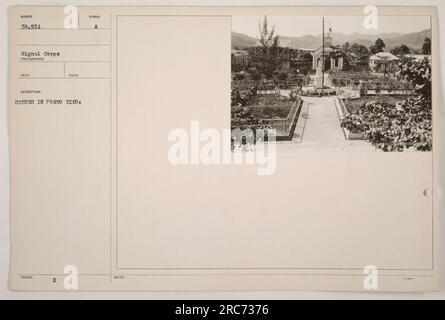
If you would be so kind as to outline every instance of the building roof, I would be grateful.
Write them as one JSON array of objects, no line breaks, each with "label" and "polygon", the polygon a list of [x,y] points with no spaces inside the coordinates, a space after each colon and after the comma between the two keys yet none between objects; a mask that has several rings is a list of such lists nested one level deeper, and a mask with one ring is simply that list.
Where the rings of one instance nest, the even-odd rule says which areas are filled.
[{"label": "building roof", "polygon": [[388,52],[380,52],[373,55],[368,59],[373,60],[391,61],[395,61],[400,60],[399,58],[392,54]]},{"label": "building roof", "polygon": [[[331,46],[325,46],[324,50],[325,54],[332,52],[337,49],[338,49],[340,48],[336,48]],[[319,47],[321,48],[316,49],[314,52],[315,55],[320,54],[322,53],[323,49],[323,47]]]},{"label": "building roof", "polygon": [[231,52],[231,54],[238,56],[241,56],[248,55],[248,52],[246,50],[242,50],[232,49]]}]

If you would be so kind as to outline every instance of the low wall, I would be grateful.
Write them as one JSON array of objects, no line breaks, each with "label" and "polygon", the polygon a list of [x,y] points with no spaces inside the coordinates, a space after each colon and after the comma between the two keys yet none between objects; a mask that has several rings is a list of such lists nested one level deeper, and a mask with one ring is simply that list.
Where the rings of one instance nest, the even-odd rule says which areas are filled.
[{"label": "low wall", "polygon": [[301,112],[301,108],[303,103],[303,99],[298,99],[297,102],[296,100],[292,109],[289,114],[286,125],[287,127],[285,131],[285,135],[277,135],[276,137],[276,141],[291,141],[293,137],[298,119]]},{"label": "low wall", "polygon": [[[349,113],[345,105],[343,100],[337,91],[337,97],[335,101],[336,106],[338,115],[341,123]],[[366,140],[365,135],[364,133],[353,133],[348,130],[348,129],[341,126],[342,129],[346,140]]]}]

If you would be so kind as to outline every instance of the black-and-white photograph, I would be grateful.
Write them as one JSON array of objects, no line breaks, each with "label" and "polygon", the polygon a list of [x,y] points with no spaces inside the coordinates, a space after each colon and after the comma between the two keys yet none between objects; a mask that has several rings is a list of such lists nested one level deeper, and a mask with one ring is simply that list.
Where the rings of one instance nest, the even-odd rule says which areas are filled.
[{"label": "black-and-white photograph", "polygon": [[368,26],[363,16],[232,16],[231,63],[231,130],[275,131],[278,150],[293,151],[356,151],[375,152],[432,151],[431,21],[429,16],[381,16]]}]

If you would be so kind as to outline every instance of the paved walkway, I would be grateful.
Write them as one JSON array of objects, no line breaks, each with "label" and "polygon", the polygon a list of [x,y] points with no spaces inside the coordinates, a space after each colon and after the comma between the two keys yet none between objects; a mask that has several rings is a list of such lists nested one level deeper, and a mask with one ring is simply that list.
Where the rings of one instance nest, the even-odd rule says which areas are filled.
[{"label": "paved walkway", "polygon": [[299,114],[306,119],[302,136],[302,140],[299,144],[297,141],[287,142],[279,142],[277,148],[279,151],[305,151],[303,152],[312,151],[328,152],[333,151],[375,151],[376,149],[369,142],[360,140],[346,140],[342,129],[334,100],[334,97],[304,97],[304,101],[309,103],[307,113]]}]

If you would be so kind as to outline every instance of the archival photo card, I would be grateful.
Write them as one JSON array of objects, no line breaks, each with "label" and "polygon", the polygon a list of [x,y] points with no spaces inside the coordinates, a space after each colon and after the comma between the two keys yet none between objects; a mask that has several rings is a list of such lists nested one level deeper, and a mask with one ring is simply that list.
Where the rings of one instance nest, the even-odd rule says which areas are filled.
[{"label": "archival photo card", "polygon": [[438,26],[435,7],[314,6],[196,7],[15,6],[9,9],[9,105],[11,245],[10,289],[28,291],[196,291],[319,290],[415,292],[437,290],[440,231],[438,227],[437,137],[438,83]]}]

